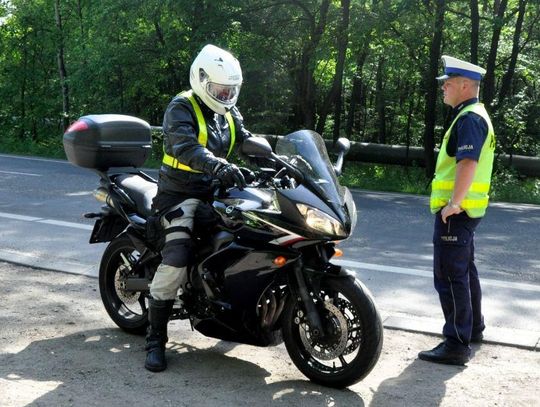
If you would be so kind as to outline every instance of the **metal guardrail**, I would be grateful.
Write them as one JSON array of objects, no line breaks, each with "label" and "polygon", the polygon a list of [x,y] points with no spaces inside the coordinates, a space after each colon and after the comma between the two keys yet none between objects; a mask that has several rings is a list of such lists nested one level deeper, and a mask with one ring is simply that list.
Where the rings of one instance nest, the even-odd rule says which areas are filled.
[{"label": "metal guardrail", "polygon": [[[425,166],[424,147],[410,147],[399,145],[391,145],[361,142],[356,142],[352,141],[350,150],[347,156],[347,160],[374,163],[401,165],[410,165]],[[523,175],[533,177],[540,177],[540,157],[518,155],[498,154],[496,157],[497,163],[505,167],[514,169]],[[275,135],[255,134],[258,136],[266,138],[274,148],[277,139],[282,136]],[[328,151],[332,151],[333,143],[331,140],[325,140]],[[163,127],[157,126],[150,126],[153,131],[161,131]],[[436,156],[439,150],[435,150]]]}]

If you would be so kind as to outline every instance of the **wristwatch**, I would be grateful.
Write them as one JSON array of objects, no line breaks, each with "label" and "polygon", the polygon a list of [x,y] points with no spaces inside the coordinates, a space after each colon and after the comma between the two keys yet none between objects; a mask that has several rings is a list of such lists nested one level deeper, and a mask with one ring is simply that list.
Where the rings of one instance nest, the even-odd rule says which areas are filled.
[{"label": "wristwatch", "polygon": [[450,207],[454,209],[461,209],[460,205],[452,202],[451,198],[450,200],[449,200],[447,205]]}]

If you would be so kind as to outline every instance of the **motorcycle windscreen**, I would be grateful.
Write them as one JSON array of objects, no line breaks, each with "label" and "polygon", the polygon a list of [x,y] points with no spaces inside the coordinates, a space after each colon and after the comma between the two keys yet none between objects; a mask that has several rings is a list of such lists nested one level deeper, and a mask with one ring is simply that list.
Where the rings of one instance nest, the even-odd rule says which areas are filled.
[{"label": "motorcycle windscreen", "polygon": [[275,150],[276,154],[287,157],[287,161],[301,171],[310,184],[314,185],[335,208],[344,205],[344,191],[337,179],[333,166],[330,161],[324,141],[318,133],[308,130],[302,130],[290,134],[283,137],[278,140]]}]

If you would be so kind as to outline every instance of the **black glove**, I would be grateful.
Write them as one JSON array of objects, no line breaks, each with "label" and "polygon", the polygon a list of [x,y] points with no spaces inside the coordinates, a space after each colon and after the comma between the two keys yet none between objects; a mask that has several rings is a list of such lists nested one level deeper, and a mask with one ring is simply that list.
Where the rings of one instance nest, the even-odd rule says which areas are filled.
[{"label": "black glove", "polygon": [[214,172],[214,176],[220,180],[222,184],[225,188],[231,187],[235,185],[241,190],[247,185],[245,178],[241,170],[234,164],[227,163],[225,164],[218,165]]}]

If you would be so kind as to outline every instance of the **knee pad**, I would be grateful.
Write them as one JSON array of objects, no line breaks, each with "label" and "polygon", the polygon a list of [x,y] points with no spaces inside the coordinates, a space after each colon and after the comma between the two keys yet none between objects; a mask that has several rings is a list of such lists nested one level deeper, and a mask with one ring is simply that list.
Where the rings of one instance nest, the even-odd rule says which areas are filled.
[{"label": "knee pad", "polygon": [[162,264],[178,268],[186,267],[188,265],[191,258],[191,254],[193,249],[193,245],[190,239],[176,239],[166,243],[161,253],[162,255]]}]

